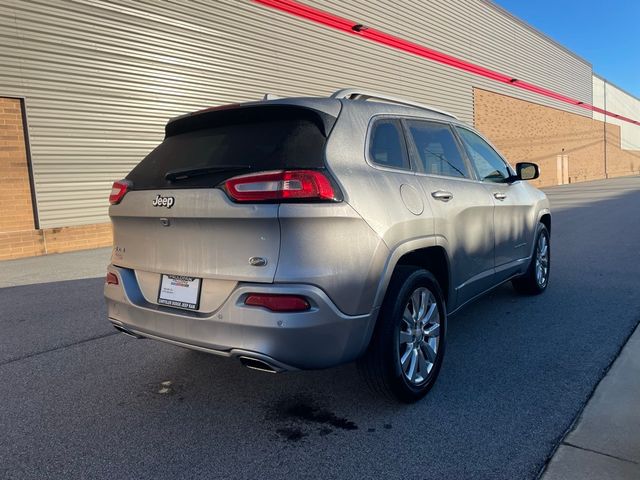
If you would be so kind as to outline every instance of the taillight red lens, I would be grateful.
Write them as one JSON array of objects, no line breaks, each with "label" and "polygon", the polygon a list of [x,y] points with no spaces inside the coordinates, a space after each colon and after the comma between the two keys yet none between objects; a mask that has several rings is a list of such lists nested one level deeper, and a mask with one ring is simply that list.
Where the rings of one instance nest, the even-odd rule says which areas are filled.
[{"label": "taillight red lens", "polygon": [[108,272],[106,276],[106,283],[108,284],[117,285],[120,283],[116,274],[111,272]]},{"label": "taillight red lens", "polygon": [[109,197],[109,201],[111,205],[117,204],[120,202],[127,192],[129,188],[130,184],[127,180],[121,180],[113,183],[111,192]]},{"label": "taillight red lens", "polygon": [[227,180],[224,184],[225,189],[230,197],[237,202],[255,202],[296,200],[303,199],[321,201],[338,201],[338,196],[328,177],[323,172],[312,170],[286,170],[284,171],[273,171],[237,176]]},{"label": "taillight red lens", "polygon": [[286,312],[305,311],[310,309],[310,305],[307,299],[303,297],[295,295],[275,294],[270,294],[252,293],[247,296],[245,300],[246,305],[263,307],[275,312]]}]

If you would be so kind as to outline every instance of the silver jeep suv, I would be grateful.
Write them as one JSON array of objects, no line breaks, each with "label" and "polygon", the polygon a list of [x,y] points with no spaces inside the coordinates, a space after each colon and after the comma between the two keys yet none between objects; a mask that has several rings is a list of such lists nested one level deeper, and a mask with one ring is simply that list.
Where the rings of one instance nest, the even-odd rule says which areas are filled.
[{"label": "silver jeep suv", "polygon": [[544,194],[524,181],[539,176],[536,164],[519,163],[514,170],[481,135],[449,114],[427,106],[356,89],[344,89],[326,98],[271,99],[207,109],[172,119],[166,126],[165,140],[112,188],[110,212],[115,243],[104,289],[110,322],[121,332],[238,359],[247,367],[271,372],[325,368],[356,360],[370,387],[408,402],[421,398],[433,385],[443,360],[448,316],[480,295],[509,280],[517,290],[536,295],[547,288],[550,263],[550,210]]}]

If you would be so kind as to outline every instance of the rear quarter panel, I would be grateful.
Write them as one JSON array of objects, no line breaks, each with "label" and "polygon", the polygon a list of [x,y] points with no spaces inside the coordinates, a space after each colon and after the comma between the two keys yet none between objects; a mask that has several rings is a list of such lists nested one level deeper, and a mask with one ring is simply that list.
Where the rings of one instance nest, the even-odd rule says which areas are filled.
[{"label": "rear quarter panel", "polygon": [[313,284],[324,290],[343,313],[350,315],[365,314],[370,312],[374,303],[375,289],[371,286],[376,285],[389,253],[386,246],[379,237],[350,205],[343,203],[337,204],[281,204],[279,212],[281,231],[281,244],[280,257],[275,277],[276,282]]}]

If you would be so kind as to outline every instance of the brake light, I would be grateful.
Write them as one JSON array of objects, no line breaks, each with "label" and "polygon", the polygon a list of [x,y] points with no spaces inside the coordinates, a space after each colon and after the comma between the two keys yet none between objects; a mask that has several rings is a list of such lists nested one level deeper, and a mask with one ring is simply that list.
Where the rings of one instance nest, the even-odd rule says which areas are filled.
[{"label": "brake light", "polygon": [[293,295],[252,293],[245,298],[245,304],[251,306],[259,306],[275,312],[288,312],[305,311],[310,309],[310,305],[307,299],[301,296]]},{"label": "brake light", "polygon": [[117,285],[120,283],[116,274],[111,272],[108,272],[106,276],[106,283],[109,284],[113,285]]},{"label": "brake light", "polygon": [[126,180],[121,180],[113,183],[111,191],[109,198],[109,202],[111,205],[118,204],[126,194],[130,186],[130,182]]},{"label": "brake light", "polygon": [[224,182],[224,187],[229,196],[236,202],[261,202],[295,200],[302,199],[320,201],[338,201],[338,193],[327,176],[322,172],[314,170],[286,170],[282,171],[272,171],[236,176]]}]

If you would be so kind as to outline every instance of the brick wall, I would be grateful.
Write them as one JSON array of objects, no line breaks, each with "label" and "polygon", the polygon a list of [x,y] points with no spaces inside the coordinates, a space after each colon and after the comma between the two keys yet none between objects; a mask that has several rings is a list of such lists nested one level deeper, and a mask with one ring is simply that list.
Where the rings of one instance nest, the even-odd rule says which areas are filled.
[{"label": "brick wall", "polygon": [[19,99],[0,97],[0,260],[40,255],[48,253],[57,253],[112,245],[111,224],[105,224],[67,227],[39,230],[35,230],[25,139],[22,116],[22,106]]},{"label": "brick wall", "polygon": [[11,98],[0,98],[0,204],[3,208],[0,217],[0,232],[14,232],[34,229],[34,222],[26,151],[22,117],[22,109],[20,100]]},{"label": "brick wall", "polygon": [[[629,175],[631,173],[635,173],[640,172],[640,150],[623,150],[620,148],[621,142],[621,128],[617,125],[606,123],[607,135],[607,169],[608,177],[613,177]],[[598,122],[601,126],[603,122]]]},{"label": "brick wall", "polygon": [[110,222],[109,223],[99,224],[48,229],[42,230],[46,245],[46,253],[59,253],[78,250],[110,246],[112,245],[112,230]]},{"label": "brick wall", "polygon": [[[567,155],[569,160],[569,182],[584,181],[605,178],[604,162],[605,146],[604,138],[605,126],[604,122],[480,89],[474,88],[474,119],[476,128],[484,134],[506,157],[513,164],[522,161],[536,162],[541,168],[541,177],[531,183],[537,186],[548,186],[558,184],[557,164],[557,155]],[[629,151],[620,149],[620,126],[606,124],[607,132],[607,176],[620,176],[640,173],[640,151]]]},{"label": "brick wall", "polygon": [[0,205],[1,209],[0,218],[0,259],[36,255],[43,251],[43,240],[35,235],[35,227],[31,196],[27,158],[22,116],[22,107],[19,99],[7,98],[0,98]]},{"label": "brick wall", "polygon": [[11,259],[55,253],[60,253],[102,247],[112,246],[112,236],[111,223],[101,224],[37,230],[33,229],[24,231],[8,232],[0,232],[0,261]]}]

